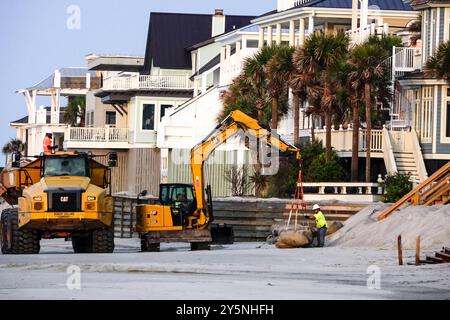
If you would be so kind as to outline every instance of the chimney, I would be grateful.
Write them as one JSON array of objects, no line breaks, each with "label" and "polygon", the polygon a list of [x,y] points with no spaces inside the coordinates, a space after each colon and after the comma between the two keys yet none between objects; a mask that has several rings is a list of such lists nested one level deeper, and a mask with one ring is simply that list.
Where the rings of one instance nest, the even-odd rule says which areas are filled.
[{"label": "chimney", "polygon": [[225,33],[225,18],[224,14],[223,9],[216,9],[215,12],[214,16],[212,18],[212,37]]}]

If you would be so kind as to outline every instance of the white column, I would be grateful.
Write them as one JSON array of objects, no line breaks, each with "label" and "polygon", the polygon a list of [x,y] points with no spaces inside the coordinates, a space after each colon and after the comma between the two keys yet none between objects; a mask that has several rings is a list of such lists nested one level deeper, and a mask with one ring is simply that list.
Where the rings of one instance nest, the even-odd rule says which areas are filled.
[{"label": "white column", "polygon": [[260,26],[259,29],[259,38],[258,47],[261,48],[264,46],[264,27]]},{"label": "white column", "polygon": [[293,20],[290,21],[289,32],[289,45],[291,46],[295,46],[295,21]]},{"label": "white column", "polygon": [[357,29],[358,25],[358,8],[359,0],[352,0],[352,25],[351,27],[352,31]]},{"label": "white column", "polygon": [[225,58],[226,60],[225,53],[225,47],[223,47],[221,48],[220,57],[220,82],[221,86],[225,84],[226,83],[225,74]]},{"label": "white column", "polygon": [[300,21],[299,34],[299,44],[302,45],[304,44],[305,38],[305,19],[302,18],[298,21]]},{"label": "white column", "polygon": [[315,16],[311,15],[309,17],[309,22],[308,27],[309,35],[312,35],[314,31],[314,17]]},{"label": "white column", "polygon": [[91,75],[92,74],[88,73],[86,75],[86,88],[89,89],[91,88]]},{"label": "white column", "polygon": [[203,74],[201,80],[202,78],[201,92],[202,90],[201,94],[204,94],[206,92],[207,86],[207,75],[205,74]]},{"label": "white column", "polygon": [[236,57],[237,61],[240,61],[241,55],[241,43],[242,42],[238,41],[236,43]]},{"label": "white column", "polygon": [[360,25],[361,29],[364,29],[368,24],[368,0],[362,0],[361,9],[361,20]]},{"label": "white column", "polygon": [[276,25],[276,44],[279,45],[281,44],[282,40],[282,31],[281,24],[279,23],[277,24]]},{"label": "white column", "polygon": [[197,79],[194,79],[193,91],[193,95],[195,98],[198,94],[198,83]]},{"label": "white column", "polygon": [[268,46],[272,46],[273,39],[273,35],[272,26],[269,26],[267,27],[268,31],[268,41],[267,39]]}]

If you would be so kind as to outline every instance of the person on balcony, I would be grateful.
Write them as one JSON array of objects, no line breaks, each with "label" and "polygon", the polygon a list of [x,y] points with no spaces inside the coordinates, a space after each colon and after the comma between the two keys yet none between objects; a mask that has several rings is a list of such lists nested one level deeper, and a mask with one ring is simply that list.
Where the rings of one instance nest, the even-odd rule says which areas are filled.
[{"label": "person on balcony", "polygon": [[52,133],[46,133],[43,143],[43,150],[45,153],[49,153],[53,151],[51,150],[54,150],[52,139],[53,137]]},{"label": "person on balcony", "polygon": [[303,216],[307,219],[311,218],[315,220],[316,224],[314,230],[313,228],[313,233],[317,239],[318,240],[317,247],[324,247],[325,242],[325,238],[328,228],[328,226],[324,215],[321,211],[320,207],[318,204],[314,204],[313,209],[314,213],[312,217],[311,217],[307,215]]}]

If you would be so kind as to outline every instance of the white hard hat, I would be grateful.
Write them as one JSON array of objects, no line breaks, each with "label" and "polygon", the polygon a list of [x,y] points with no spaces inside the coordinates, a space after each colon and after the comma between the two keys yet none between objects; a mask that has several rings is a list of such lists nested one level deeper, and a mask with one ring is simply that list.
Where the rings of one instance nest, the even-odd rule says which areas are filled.
[{"label": "white hard hat", "polygon": [[313,209],[314,210],[320,210],[320,206],[318,204],[314,204]]}]

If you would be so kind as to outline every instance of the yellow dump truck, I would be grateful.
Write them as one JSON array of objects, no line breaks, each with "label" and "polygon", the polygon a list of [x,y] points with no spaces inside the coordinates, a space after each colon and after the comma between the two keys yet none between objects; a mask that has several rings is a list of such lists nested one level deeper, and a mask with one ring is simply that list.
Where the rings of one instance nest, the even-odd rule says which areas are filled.
[{"label": "yellow dump truck", "polygon": [[62,238],[71,239],[73,247],[75,253],[109,253],[114,251],[114,234],[112,217],[113,203],[110,190],[111,173],[110,168],[116,165],[117,159],[117,154],[111,152],[108,156],[108,167],[94,160],[95,156],[90,153],[66,152],[44,153],[27,162],[17,154],[13,154],[12,167],[3,170],[0,176],[0,194],[11,207],[2,211],[1,220],[1,249],[3,254],[37,254],[40,250],[40,239]]}]

